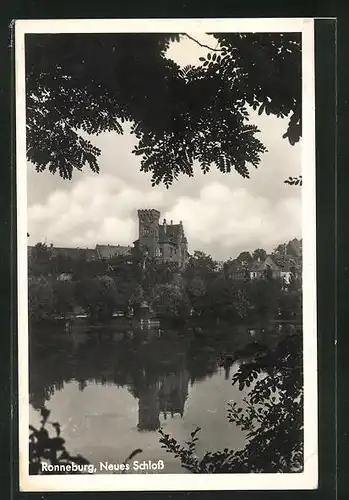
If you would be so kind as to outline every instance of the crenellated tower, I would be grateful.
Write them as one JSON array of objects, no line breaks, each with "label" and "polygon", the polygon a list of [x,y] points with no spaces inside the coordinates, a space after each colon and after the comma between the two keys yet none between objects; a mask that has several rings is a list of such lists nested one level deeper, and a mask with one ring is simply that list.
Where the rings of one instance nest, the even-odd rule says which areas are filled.
[{"label": "crenellated tower", "polygon": [[142,249],[146,250],[151,257],[155,257],[159,255],[159,226],[160,212],[155,209],[145,209],[141,210],[138,210],[139,226],[139,244]]}]

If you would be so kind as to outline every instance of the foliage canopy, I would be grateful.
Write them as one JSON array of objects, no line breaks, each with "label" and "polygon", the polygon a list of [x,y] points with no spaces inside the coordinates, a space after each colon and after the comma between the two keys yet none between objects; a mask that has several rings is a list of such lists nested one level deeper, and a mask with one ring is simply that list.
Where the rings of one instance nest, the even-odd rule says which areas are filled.
[{"label": "foliage canopy", "polygon": [[95,172],[99,172],[98,158],[101,151],[89,141],[89,136],[112,130],[122,135],[126,123],[132,122],[131,131],[139,141],[133,152],[141,157],[141,170],[152,174],[152,185],[163,183],[168,187],[181,174],[194,176],[194,161],[207,173],[213,165],[225,174],[234,171],[247,178],[251,166],[257,167],[266,148],[257,137],[258,128],[249,122],[249,111],[253,109],[263,113],[288,118],[288,125],[284,135],[293,146],[301,137],[301,41],[298,33],[225,33],[213,34],[219,48],[209,52],[200,66],[183,68],[165,56],[171,42],[180,40],[180,34],[45,34],[27,35],[26,48],[27,136],[27,157],[39,172],[47,169],[52,173],[58,172],[63,178],[71,179],[75,170],[81,170],[86,164]]}]

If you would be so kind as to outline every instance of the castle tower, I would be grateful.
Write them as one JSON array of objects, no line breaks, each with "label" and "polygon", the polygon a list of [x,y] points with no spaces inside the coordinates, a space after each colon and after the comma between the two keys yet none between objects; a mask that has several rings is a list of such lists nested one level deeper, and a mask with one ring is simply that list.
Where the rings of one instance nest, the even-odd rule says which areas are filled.
[{"label": "castle tower", "polygon": [[154,209],[145,209],[143,210],[138,210],[139,226],[139,243],[140,247],[147,251],[151,257],[155,257],[158,255],[159,231],[159,226],[160,212]]}]

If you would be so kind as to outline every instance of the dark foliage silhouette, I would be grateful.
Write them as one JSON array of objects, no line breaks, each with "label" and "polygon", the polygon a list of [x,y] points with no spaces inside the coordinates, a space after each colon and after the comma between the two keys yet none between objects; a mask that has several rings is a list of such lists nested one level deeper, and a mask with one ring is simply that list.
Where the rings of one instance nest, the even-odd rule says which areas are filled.
[{"label": "dark foliage silhouette", "polygon": [[244,398],[242,407],[235,402],[230,403],[228,411],[228,420],[247,432],[247,443],[242,450],[233,450],[226,448],[220,451],[205,453],[202,458],[196,457],[195,448],[200,428],[194,430],[189,441],[182,445],[160,429],[160,440],[166,451],[173,454],[180,460],[183,467],[193,473],[228,472],[242,473],[251,472],[261,473],[292,472],[300,472],[303,467],[303,387],[302,364],[302,339],[298,333],[288,336],[279,343],[274,351],[269,350],[256,357],[249,363],[241,364],[239,370],[233,377],[233,384],[239,384],[239,389],[250,388],[248,395]]},{"label": "dark foliage silhouette", "polygon": [[[29,428],[30,432],[29,437],[29,475],[48,474],[68,474],[80,473],[79,467],[74,470],[69,471],[68,465],[72,468],[73,463],[77,466],[90,466],[90,462],[80,455],[73,456],[66,450],[65,441],[61,436],[61,425],[57,422],[50,422],[48,418],[50,414],[49,410],[44,407],[40,409],[41,417],[41,424],[40,428],[36,428],[30,424]],[[47,463],[51,466],[64,466],[59,470],[48,470],[42,467],[42,463]],[[55,431],[55,435],[51,437],[47,428],[47,424],[51,426]]]},{"label": "dark foliage silhouette", "polygon": [[263,113],[288,118],[288,125],[283,137],[293,146],[301,137],[301,40],[298,34],[263,33],[213,34],[220,46],[201,60],[201,66],[182,69],[165,55],[171,41],[179,41],[181,34],[47,34],[27,35],[26,43],[27,137],[27,156],[38,172],[48,169],[52,173],[58,172],[63,178],[71,179],[75,170],[81,170],[86,164],[95,172],[99,172],[98,158],[101,151],[89,141],[91,136],[107,131],[123,133],[126,123],[131,124],[131,131],[139,141],[133,152],[141,157],[141,171],[152,173],[152,185],[163,183],[168,186],[182,174],[194,176],[194,161],[207,173],[213,165],[224,174],[234,171],[244,177],[250,177],[250,166],[257,167],[266,148],[257,137],[258,128],[249,122],[249,111],[253,109]]}]

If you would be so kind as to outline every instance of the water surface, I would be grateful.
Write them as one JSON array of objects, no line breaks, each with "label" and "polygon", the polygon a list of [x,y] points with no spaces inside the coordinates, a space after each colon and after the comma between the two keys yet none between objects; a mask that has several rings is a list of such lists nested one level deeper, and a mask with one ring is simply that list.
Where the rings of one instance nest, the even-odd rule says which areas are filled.
[{"label": "water surface", "polygon": [[[245,394],[231,383],[231,378],[238,365],[233,358],[238,347],[252,341],[246,329],[237,327],[225,331],[208,331],[201,330],[169,331],[156,329],[100,332],[96,333],[74,332],[68,333],[32,332],[30,346],[30,397],[31,407],[30,420],[33,425],[40,423],[39,408],[44,405],[51,410],[51,420],[60,422],[67,449],[72,454],[80,453],[99,468],[99,462],[121,463],[137,448],[144,450],[135,459],[140,460],[164,461],[164,470],[155,472],[176,473],[185,473],[178,460],[164,450],[159,443],[159,427],[182,443],[189,439],[191,432],[198,426],[202,429],[196,449],[197,455],[201,456],[207,452],[227,448],[241,449],[246,441],[245,434],[227,419],[227,409],[229,401],[241,402]],[[227,355],[231,362],[224,367],[220,366]]]}]

